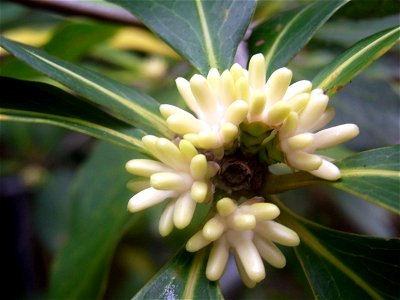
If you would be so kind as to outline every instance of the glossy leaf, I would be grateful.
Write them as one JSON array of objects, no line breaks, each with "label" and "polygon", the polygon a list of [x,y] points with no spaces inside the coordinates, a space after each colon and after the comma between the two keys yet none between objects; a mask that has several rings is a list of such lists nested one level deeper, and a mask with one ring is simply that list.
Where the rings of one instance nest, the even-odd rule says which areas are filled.
[{"label": "glossy leaf", "polygon": [[400,38],[400,27],[395,27],[380,32],[361,40],[341,55],[336,58],[321,71],[316,76],[313,80],[313,86],[322,88],[329,97],[333,96],[353,78],[363,71],[368,66],[388,51]]},{"label": "glossy leaf", "polygon": [[0,44],[11,53],[35,69],[45,74],[51,78],[63,84],[95,104],[99,105],[108,110],[113,116],[130,124],[152,132],[157,132],[166,136],[172,136],[158,112],[159,104],[152,98],[116,81],[106,78],[101,75],[54,57],[38,49],[0,37]]},{"label": "glossy leaf", "polygon": [[400,250],[400,239],[377,238],[336,231],[306,220],[292,213],[281,205],[283,212],[283,220],[294,230],[299,234],[301,241],[300,245],[294,249],[300,261],[314,294],[317,299],[398,299],[400,295],[399,285],[400,281],[400,267],[398,263],[398,254]]},{"label": "glossy leaf", "polygon": [[139,215],[133,215],[127,212],[127,203],[132,194],[126,187],[126,183],[131,177],[124,169],[125,162],[137,156],[130,150],[119,148],[105,144],[100,144],[90,158],[81,169],[75,178],[71,195],[72,207],[69,226],[67,242],[56,257],[51,274],[48,299],[99,299],[104,291],[111,260],[116,246],[127,227],[132,225]]},{"label": "glossy leaf", "polygon": [[333,187],[346,191],[371,202],[384,207],[395,212],[400,213],[399,197],[400,177],[400,145],[393,146],[375,149],[358,153],[343,160],[336,164],[341,169],[342,179],[336,182],[330,183]]},{"label": "glossy leaf", "polygon": [[310,174],[305,172],[298,172],[293,174],[279,175],[275,175],[269,174],[266,178],[266,184],[264,190],[265,194],[274,194],[318,183],[324,183],[353,194],[363,199],[398,213],[400,213],[398,197],[400,182],[400,158],[399,145],[387,147],[361,152],[334,163],[340,168],[342,175],[341,179],[335,182],[325,181]]},{"label": "glossy leaf", "polygon": [[205,275],[205,271],[207,260],[206,250],[201,251],[194,254],[183,249],[173,258],[153,277],[151,281],[138,292],[133,299],[135,300],[144,299],[224,299],[216,282],[209,281]]},{"label": "glossy leaf", "polygon": [[283,12],[260,24],[255,28],[249,40],[250,54],[263,53],[266,59],[267,69],[267,76],[277,69],[286,65],[309,41],[318,29],[341,7],[349,1],[347,0],[336,0],[332,1],[314,1],[309,4],[287,12]]},{"label": "glossy leaf", "polygon": [[242,1],[227,0],[221,1],[181,0],[154,0],[150,1],[134,0],[130,1],[120,0],[107,0],[122,6],[131,12],[179,53],[193,64],[202,74],[206,74],[212,66],[222,71],[231,67],[238,45],[245,33],[252,17],[256,2],[254,0]]},{"label": "glossy leaf", "polygon": [[96,107],[53,86],[46,84],[35,82],[24,81],[5,77],[0,77],[0,83],[2,87],[2,100],[0,104],[0,121],[14,121],[46,124],[58,126],[90,135],[96,138],[138,151],[144,152],[140,137],[145,134],[136,129],[130,130],[131,134],[126,134],[129,128],[128,125],[114,118]]}]

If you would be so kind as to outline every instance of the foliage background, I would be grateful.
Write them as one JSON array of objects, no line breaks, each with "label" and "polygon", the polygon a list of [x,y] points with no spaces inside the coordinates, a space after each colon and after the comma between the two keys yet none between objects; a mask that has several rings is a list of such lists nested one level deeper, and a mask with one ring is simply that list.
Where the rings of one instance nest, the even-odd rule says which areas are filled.
[{"label": "foliage background", "polygon": [[[164,240],[158,236],[157,222],[161,206],[133,215],[126,213],[126,203],[132,193],[124,187],[130,176],[124,172],[123,164],[134,156],[130,150],[96,141],[85,135],[46,125],[2,122],[0,129],[1,178],[0,183],[1,211],[4,222],[2,255],[6,268],[5,294],[13,298],[41,298],[47,295],[51,298],[131,298],[176,253],[201,221],[207,211],[200,213],[192,226],[185,231],[176,231]],[[79,16],[74,16],[30,8],[9,2],[1,2],[0,28],[4,36],[44,49],[48,53],[144,91],[162,103],[175,103],[183,106],[173,80],[178,76],[188,78],[194,71],[190,64],[142,25],[130,26]],[[399,61],[397,45],[336,95],[331,103],[336,109],[335,125],[350,122],[359,124],[361,133],[359,137],[342,148],[334,148],[329,154],[339,159],[350,153],[399,143]],[[393,26],[398,26],[398,1],[384,1],[366,0],[349,3],[341,9],[319,29],[309,43],[289,63],[296,80],[313,78],[329,62],[356,42],[372,34]],[[385,237],[399,236],[400,222],[396,214],[343,192],[324,185],[316,185],[299,190],[286,192],[281,195],[281,200],[296,213],[319,224],[342,231]],[[294,252],[287,252],[288,264],[284,270],[267,269],[267,279],[252,289],[244,289],[231,264],[220,285],[226,299],[264,299],[309,299],[313,295]],[[45,82],[61,87],[58,83],[42,75],[3,51],[1,55],[1,74],[8,77]],[[303,5],[308,1],[259,1],[254,17],[255,21],[270,18],[279,12]],[[246,62],[245,46],[241,44],[236,60]],[[12,88],[12,82],[5,82],[15,94],[19,94],[17,85]],[[398,261],[398,250],[386,256]],[[387,276],[399,271],[386,269]],[[363,240],[353,245],[363,245]],[[342,243],[350,247],[352,242]],[[311,257],[314,263],[319,257]],[[393,282],[393,291],[398,286]],[[64,274],[69,274],[67,282]]]}]

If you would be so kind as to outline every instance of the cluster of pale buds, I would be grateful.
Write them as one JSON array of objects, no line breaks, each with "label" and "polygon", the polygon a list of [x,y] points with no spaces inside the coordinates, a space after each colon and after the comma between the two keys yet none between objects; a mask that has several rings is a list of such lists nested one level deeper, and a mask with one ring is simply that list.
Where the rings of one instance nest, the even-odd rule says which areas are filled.
[{"label": "cluster of pale buds", "polygon": [[217,202],[217,214],[204,225],[203,229],[199,231],[187,242],[186,247],[187,251],[194,253],[213,242],[206,269],[206,275],[208,279],[214,281],[220,279],[224,272],[229,258],[229,250],[233,251],[238,269],[243,281],[248,287],[252,287],[265,278],[265,269],[262,259],[277,268],[283,268],[286,263],[286,259],[275,243],[287,246],[297,246],[300,240],[297,234],[292,230],[272,220],[276,218],[280,212],[278,207],[273,204],[262,202],[262,198],[253,198],[238,206],[231,198],[223,198]]},{"label": "cluster of pale buds", "polygon": [[[315,150],[332,146],[346,141],[356,136],[359,131],[357,126],[353,124],[347,124],[312,133],[327,124],[334,116],[333,110],[327,108],[329,99],[320,88],[312,90],[312,82],[305,80],[299,81],[290,85],[293,73],[287,68],[281,68],[272,73],[266,81],[266,66],[264,56],[260,54],[256,54],[250,59],[248,71],[236,64],[221,74],[215,69],[211,69],[206,78],[197,74],[188,81],[179,77],[176,82],[179,91],[189,108],[196,114],[197,118],[189,112],[172,105],[161,105],[160,110],[171,130],[193,144],[196,148],[214,151],[218,157],[222,157],[225,149],[233,145],[238,138],[240,124],[244,125],[249,133],[255,132],[255,141],[261,145],[250,145],[257,148],[278,134],[280,150],[285,154],[285,162],[293,169],[307,171],[318,177],[329,180],[335,180],[340,178],[340,170],[327,159],[315,154]],[[264,132],[271,131],[267,138],[260,141],[257,136],[260,127]]]},{"label": "cluster of pale buds", "polygon": [[217,173],[219,166],[212,162],[208,162],[206,158],[203,154],[199,154],[195,147],[189,142],[184,140],[180,141],[178,146],[167,139],[148,135],[143,137],[142,141],[149,153],[159,160],[158,161],[149,159],[134,159],[127,162],[126,167],[127,171],[142,178],[130,183],[132,189],[139,189],[143,190],[136,194],[129,200],[128,209],[132,212],[136,212],[157,204],[169,198],[172,198],[164,209],[159,222],[159,231],[162,236],[168,235],[172,230],[174,225],[181,229],[186,227],[191,221],[196,207],[196,203],[203,203],[212,199],[213,187],[209,179]]},{"label": "cluster of pale buds", "polygon": [[307,171],[315,176],[328,180],[338,180],[341,176],[340,170],[328,159],[314,153],[315,150],[327,148],[342,143],[351,139],[358,135],[359,129],[355,124],[345,124],[329,128],[313,133],[315,131],[320,129],[332,120],[334,114],[333,110],[327,109],[329,97],[325,95],[321,89],[316,89],[312,91],[307,104],[301,112],[290,112],[279,132],[280,149],[284,152],[287,164],[295,169]]},{"label": "cluster of pale buds", "polygon": [[197,74],[188,81],[183,78],[177,78],[176,83],[179,91],[189,108],[196,114],[197,118],[191,114],[177,107],[170,105],[161,105],[160,108],[161,113],[166,120],[169,129],[180,135],[185,139],[190,141],[195,147],[214,151],[223,154],[224,149],[231,146],[237,137],[239,132],[238,126],[246,117],[248,110],[248,104],[237,95],[235,91],[234,73],[228,70],[221,74],[214,68],[209,71],[207,78]]}]

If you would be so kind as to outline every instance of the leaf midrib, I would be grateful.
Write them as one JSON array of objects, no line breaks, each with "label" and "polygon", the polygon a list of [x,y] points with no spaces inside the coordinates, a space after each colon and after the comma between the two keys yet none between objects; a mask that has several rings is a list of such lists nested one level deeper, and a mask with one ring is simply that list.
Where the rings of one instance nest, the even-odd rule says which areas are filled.
[{"label": "leaf midrib", "polygon": [[[301,237],[302,242],[305,242],[308,246],[314,250],[328,261],[334,266],[341,271],[351,279],[361,288],[367,293],[374,299],[383,299],[379,294],[372,289],[368,283],[367,283],[360,277],[331,253],[328,249],[321,245],[311,232],[310,232],[296,221],[291,220],[290,222],[295,226],[297,232]],[[314,294],[316,292],[313,290]]]},{"label": "leaf midrib", "polygon": [[[297,216],[292,212],[280,201],[278,197],[272,195],[271,199],[281,208],[285,211],[285,214],[281,215],[281,217],[286,223],[290,224],[295,231],[300,235],[301,243],[305,242],[308,246],[314,250],[328,261],[335,267],[341,271],[351,279],[361,288],[366,292],[374,299],[384,300],[384,298],[371,288],[370,285],[355,273],[341,261],[332,254],[327,248],[322,245],[314,235],[296,220],[301,217]],[[316,294],[314,289],[312,288],[314,294],[316,298],[318,298]],[[299,258],[300,262],[302,260]],[[310,284],[312,286],[311,281]]]},{"label": "leaf midrib", "polygon": [[283,37],[292,25],[299,17],[303,15],[305,11],[307,11],[309,7],[306,7],[297,14],[284,28],[277,36],[277,37],[274,42],[271,46],[269,51],[265,57],[266,67],[267,70],[266,71],[268,74],[271,65],[270,64],[272,58],[274,53],[276,53],[275,50],[279,44]]},{"label": "leaf midrib", "polygon": [[375,176],[382,177],[400,177],[400,172],[392,170],[378,169],[348,169],[344,170],[342,169],[341,171],[342,177],[355,177],[368,176],[372,176],[377,177]]},{"label": "leaf midrib", "polygon": [[[115,136],[131,144],[136,147],[145,151],[142,144],[140,140],[106,127],[90,122],[75,118],[54,115],[42,113],[30,112],[8,109],[0,109],[0,121],[23,121],[28,120],[33,123],[39,123],[51,125],[64,127],[69,129],[73,128],[79,131],[86,134],[87,132],[83,130],[78,130],[79,129],[71,124],[74,124],[86,127],[105,132],[113,136]],[[6,113],[16,114],[15,113],[23,115],[21,116],[10,116]],[[23,114],[25,113],[29,113],[29,116]]]},{"label": "leaf midrib", "polygon": [[157,124],[162,123],[158,118],[156,118],[146,110],[142,108],[142,107],[131,102],[117,94],[107,89],[88,79],[83,77],[78,74],[63,67],[46,59],[27,49],[25,51],[36,58],[63,72],[95,89],[113,99],[128,108],[143,116],[148,120]]},{"label": "leaf midrib", "polygon": [[201,26],[203,34],[208,60],[211,68],[215,67],[216,68],[218,66],[211,37],[203,7],[201,0],[196,0],[195,2],[198,13]]},{"label": "leaf midrib", "polygon": [[350,57],[344,61],[335,68],[335,72],[329,76],[326,77],[322,82],[318,84],[318,87],[324,87],[325,84],[329,83],[332,79],[333,78],[337,78],[339,73],[340,75],[346,67],[354,61],[383,40],[399,31],[400,30],[399,28],[395,28],[368,45]]},{"label": "leaf midrib", "polygon": [[203,251],[196,253],[194,260],[191,267],[189,271],[189,273],[183,294],[182,295],[182,299],[194,299],[194,295],[195,289],[200,273],[202,266],[204,255],[204,251]]}]

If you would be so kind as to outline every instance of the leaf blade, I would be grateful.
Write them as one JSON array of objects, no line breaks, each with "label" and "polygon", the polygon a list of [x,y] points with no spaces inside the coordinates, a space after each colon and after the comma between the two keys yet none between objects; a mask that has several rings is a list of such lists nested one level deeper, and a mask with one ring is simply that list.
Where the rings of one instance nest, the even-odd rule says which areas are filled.
[{"label": "leaf blade", "polygon": [[12,54],[32,67],[73,90],[92,102],[105,108],[115,117],[136,126],[143,127],[151,132],[158,132],[165,136],[172,136],[158,112],[159,105],[154,99],[117,82],[85,69],[49,55],[41,50],[0,37],[0,44]]},{"label": "leaf blade", "polygon": [[207,255],[206,251],[201,251],[194,254],[188,252],[183,248],[150,280],[148,284],[141,289],[133,298],[134,300],[145,299],[163,299],[172,297],[172,299],[224,299],[216,283],[208,280],[205,276],[205,271]]},{"label": "leaf blade", "polygon": [[320,183],[326,184],[338,189],[348,192],[374,204],[383,207],[396,213],[400,214],[400,209],[398,201],[398,189],[400,185],[400,145],[395,145],[386,147],[360,152],[335,162],[341,171],[342,177],[337,181],[327,181],[316,177],[306,172],[297,172],[293,174],[278,175],[270,174],[266,175],[264,191],[265,194],[277,194],[282,192]]},{"label": "leaf blade", "polygon": [[324,90],[327,95],[331,97],[334,95],[353,78],[374,61],[387,52],[400,39],[400,27],[395,27],[379,32],[360,41],[355,44],[341,55],[336,58],[315,76],[313,80],[313,85]]},{"label": "leaf blade", "polygon": [[253,32],[249,40],[250,54],[263,53],[266,59],[267,71],[266,69],[267,76],[277,69],[284,66],[305,46],[315,33],[337,10],[348,2],[348,0],[338,0],[334,1],[315,1],[305,6],[300,7],[288,12],[282,13],[258,25]]},{"label": "leaf blade", "polygon": [[245,32],[255,9],[255,1],[204,1],[198,0],[184,1],[172,0],[168,1],[162,0],[145,1],[135,0],[131,1],[115,0],[108,0],[123,7],[131,12],[172,47],[184,57],[188,59],[202,74],[206,74],[211,67],[215,67],[221,71],[229,68],[232,64],[237,47]]},{"label": "leaf blade", "polygon": [[3,97],[0,106],[0,121],[7,121],[37,123],[45,124],[62,127],[67,129],[76,131],[125,147],[141,152],[145,151],[139,138],[145,134],[136,129],[131,130],[128,134],[129,126],[105,113],[96,107],[85,102],[53,86],[41,83],[26,81],[3,77],[0,77],[0,81],[2,88]]},{"label": "leaf blade", "polygon": [[400,239],[396,238],[389,239],[370,237],[338,231],[327,228],[305,219],[295,214],[282,204],[275,196],[272,200],[278,203],[283,212],[283,220],[300,235],[301,243],[295,250],[296,254],[302,265],[316,298],[321,299],[347,299],[351,298],[396,299],[399,295],[398,287],[400,275],[400,268],[398,264],[393,263],[400,248]]},{"label": "leaf blade", "polygon": [[400,145],[380,148],[358,153],[347,158],[337,163],[337,166],[341,169],[342,175],[342,179],[336,182],[328,183],[332,187],[346,191],[366,200],[390,210],[396,213],[400,214],[400,209],[398,201],[398,189],[400,185],[400,174],[399,170],[400,164]]},{"label": "leaf blade", "polygon": [[[126,205],[132,193],[125,186],[131,175],[124,171],[124,164],[130,159],[138,156],[129,149],[119,148],[102,143],[95,149],[93,154],[79,171],[73,183],[70,197],[72,202],[69,227],[67,240],[62,249],[56,255],[51,272],[48,296],[49,299],[99,299],[105,290],[108,273],[115,248],[126,229],[139,220],[139,214],[132,215],[127,212]],[[93,181],[94,173],[96,180]]]}]

